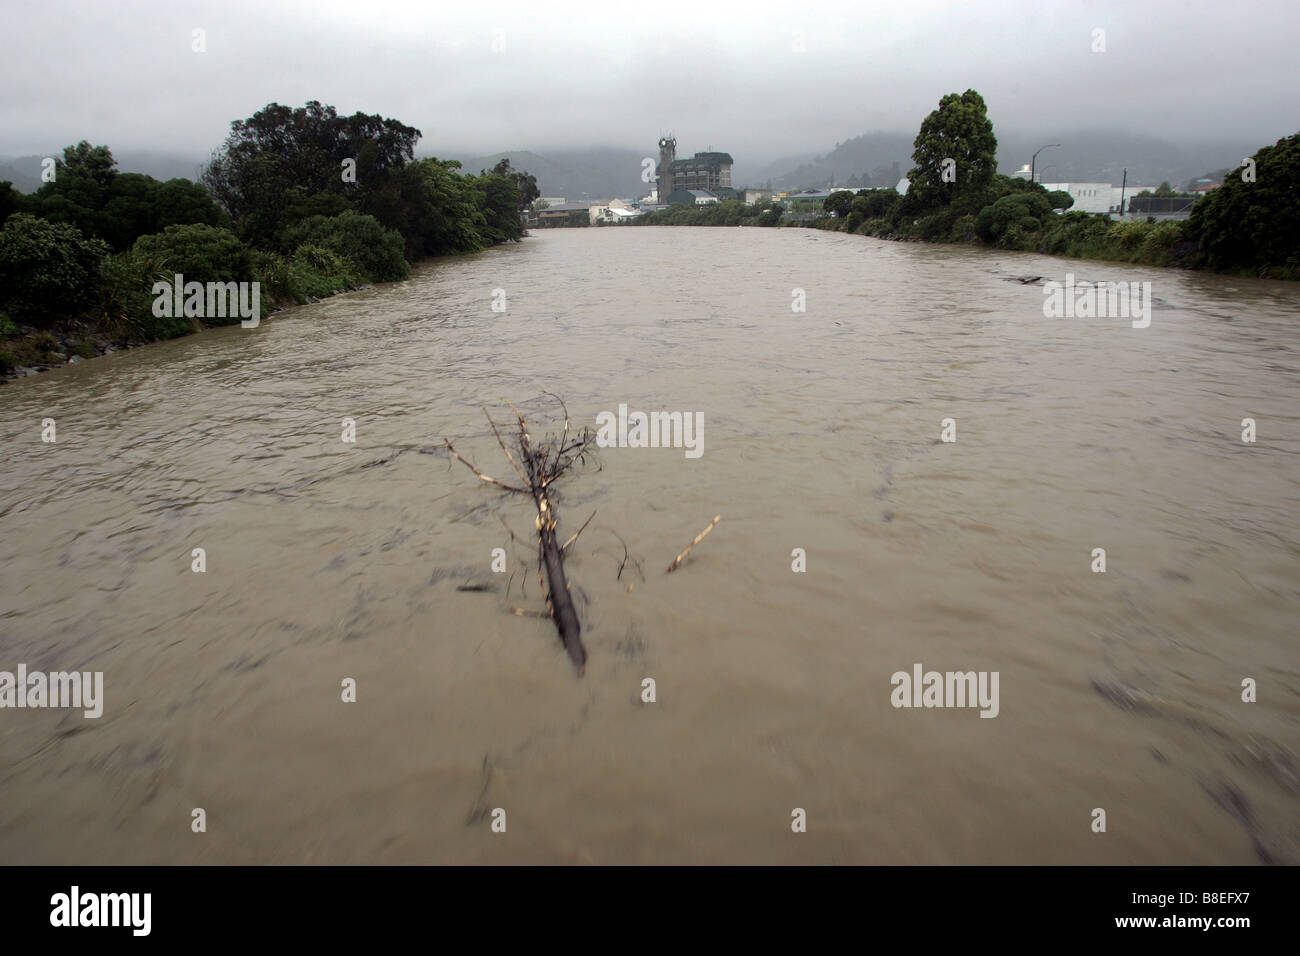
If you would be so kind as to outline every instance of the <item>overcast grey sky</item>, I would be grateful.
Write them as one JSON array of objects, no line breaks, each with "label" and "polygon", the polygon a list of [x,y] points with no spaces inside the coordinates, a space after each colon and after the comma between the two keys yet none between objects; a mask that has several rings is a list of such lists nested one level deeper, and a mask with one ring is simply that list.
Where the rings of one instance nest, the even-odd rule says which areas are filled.
[{"label": "overcast grey sky", "polygon": [[[817,3],[595,2],[459,4],[373,0],[274,0],[210,2],[179,0],[6,0],[1,45],[0,154],[40,153],[85,138],[111,147],[204,155],[223,141],[231,120],[248,116],[272,100],[294,106],[316,98],[345,112],[381,113],[423,130],[420,152],[475,153],[596,144],[651,149],[661,131],[672,130],[687,151],[712,147],[764,158],[829,148],[836,142],[875,129],[912,133],[944,93],[974,88],[985,96],[996,130],[1059,129],[1063,120],[1085,127],[1113,127],[1182,141],[1242,137],[1262,145],[1300,129],[1295,80],[1300,1],[1171,0],[985,2],[981,0]],[[206,53],[192,52],[192,30],[206,30]],[[1092,52],[1097,29],[1105,31],[1105,53]]]}]

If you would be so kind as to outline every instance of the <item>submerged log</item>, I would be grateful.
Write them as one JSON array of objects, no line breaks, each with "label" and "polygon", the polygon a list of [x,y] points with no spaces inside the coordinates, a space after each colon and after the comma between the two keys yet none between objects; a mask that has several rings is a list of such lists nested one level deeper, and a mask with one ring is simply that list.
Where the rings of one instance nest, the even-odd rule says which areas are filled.
[{"label": "submerged log", "polygon": [[[570,593],[564,568],[562,551],[557,539],[557,518],[548,490],[549,484],[562,473],[567,464],[561,468],[558,464],[563,451],[557,452],[557,466],[548,469],[546,447],[534,449],[523,418],[519,414],[520,446],[525,460],[530,489],[538,512],[537,523],[542,557],[546,568],[548,587],[548,605],[566,650],[581,675],[585,673],[586,652],[581,640],[581,626]],[[566,410],[565,435],[566,439],[568,420]]]},{"label": "submerged log", "polygon": [[444,439],[450,453],[472,470],[479,479],[511,492],[531,495],[537,512],[535,522],[539,538],[539,576],[541,567],[546,569],[548,611],[556,626],[563,644],[580,675],[585,673],[586,652],[581,640],[581,626],[571,595],[563,563],[564,550],[575,541],[582,528],[561,547],[558,538],[558,522],[549,487],[575,462],[581,460],[595,436],[587,429],[570,444],[569,439],[569,416],[563,401],[557,398],[565,413],[563,432],[557,443],[534,443],[523,415],[512,404],[518,423],[517,443],[522,467],[507,447],[497,423],[484,411],[499,443],[521,480],[521,486],[511,485],[485,475],[459,454],[448,440]]}]

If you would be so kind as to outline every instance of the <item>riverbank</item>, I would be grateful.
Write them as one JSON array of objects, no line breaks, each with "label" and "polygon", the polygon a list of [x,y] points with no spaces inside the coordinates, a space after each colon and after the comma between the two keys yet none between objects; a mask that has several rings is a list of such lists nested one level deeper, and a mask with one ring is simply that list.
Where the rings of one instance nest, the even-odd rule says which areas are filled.
[{"label": "riverbank", "polygon": [[1210,272],[1247,278],[1298,280],[1300,271],[1285,268],[1239,269],[1209,269],[1198,243],[1186,237],[1181,222],[1114,221],[1105,216],[1075,212],[1066,213],[1030,234],[1016,233],[999,242],[989,243],[973,232],[960,237],[960,230],[967,224],[959,224],[949,238],[932,238],[901,229],[886,220],[867,220],[850,231],[844,220],[822,216],[803,225],[809,228],[843,232],[885,240],[1025,252],[1086,260]]},{"label": "riverbank", "polygon": [[812,228],[892,241],[1031,253],[1077,259],[1186,270],[1246,278],[1300,280],[1300,263],[1246,267],[1215,267],[1200,242],[1190,236],[1185,222],[1135,220],[1115,221],[1105,215],[1072,211],[1054,216],[1044,205],[1034,211],[1037,215],[1013,215],[1025,212],[1024,203],[1009,204],[1009,208],[979,216],[942,212],[908,220],[896,212],[902,197],[890,190],[881,192],[858,206],[885,214],[864,219],[857,209],[846,216],[823,215],[809,220],[793,221],[741,207],[742,203],[721,203],[695,210],[682,208],[647,215],[639,225],[696,226],[700,227],[767,226]]},{"label": "riverbank", "polygon": [[[44,329],[16,324],[0,313],[0,333],[11,330],[11,334],[0,334],[0,385],[29,376],[119,352],[157,344],[165,339],[134,340],[115,334],[105,321],[84,315],[61,320]],[[286,298],[271,302],[270,312],[264,318],[276,316],[335,295],[372,288],[372,283],[361,283],[340,288],[325,296],[304,296],[302,301]],[[199,333],[209,328],[194,319],[192,327],[178,338]]]}]

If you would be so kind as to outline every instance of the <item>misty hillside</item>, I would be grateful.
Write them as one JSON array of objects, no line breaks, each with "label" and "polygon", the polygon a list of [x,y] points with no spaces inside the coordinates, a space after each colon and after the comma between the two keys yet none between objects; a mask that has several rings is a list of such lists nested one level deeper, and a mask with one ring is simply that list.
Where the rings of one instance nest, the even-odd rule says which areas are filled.
[{"label": "misty hillside", "polygon": [[528,172],[536,177],[541,195],[576,200],[607,198],[631,198],[644,195],[654,186],[641,179],[643,158],[649,153],[608,147],[594,147],[584,150],[549,151],[544,155],[524,150],[503,152],[479,157],[447,156],[461,161],[465,172],[473,173],[492,168],[503,158],[509,159],[513,168]]},{"label": "misty hillside", "polygon": [[[178,178],[196,180],[207,161],[207,156],[183,156],[143,151],[122,151],[112,150],[120,171],[146,174],[162,181]],[[0,156],[0,181],[8,180],[21,192],[27,193],[34,192],[41,184],[42,161],[46,156],[61,159],[64,151],[60,148],[46,154],[16,157]]]},{"label": "misty hillside", "polygon": [[[1028,163],[1035,150],[1050,142],[1062,145],[1040,152],[1035,170],[1044,181],[1110,182],[1118,186],[1127,167],[1129,182],[1148,184],[1166,181],[1180,187],[1212,170],[1234,166],[1265,143],[1226,141],[1181,145],[1163,139],[1119,130],[1071,130],[1027,135],[1013,132],[998,135],[998,170],[1008,175]],[[910,168],[914,136],[873,131],[837,144],[830,152],[784,170],[771,169],[765,176],[779,190],[832,186],[892,186],[898,181],[892,166],[895,162],[904,177]]]},{"label": "misty hillside", "polygon": [[815,186],[893,186],[909,170],[913,136],[879,131],[861,135],[837,144],[833,149],[799,165],[769,173],[773,188],[780,190],[794,190]]},{"label": "misty hillside", "polygon": [[[1041,151],[1036,168],[1044,181],[1120,182],[1126,166],[1130,183],[1152,184],[1167,180],[1178,188],[1209,171],[1234,166],[1265,143],[1225,141],[1178,145],[1168,140],[1120,130],[1074,130],[1027,134],[1011,132],[999,134],[998,171],[1009,174],[1028,162],[1034,150],[1049,142],[1063,145]],[[910,170],[913,134],[873,131],[838,143],[824,154],[802,153],[765,163],[734,152],[733,183],[737,186],[768,186],[785,191],[828,186],[892,186]],[[514,167],[536,175],[542,195],[578,200],[643,197],[654,185],[641,180],[642,161],[651,151],[595,146],[584,149],[534,151],[516,150],[485,155],[439,154],[462,162],[464,171],[477,173],[508,157]],[[197,179],[208,155],[183,156],[130,150],[114,154],[122,171],[143,173],[161,180],[176,178]],[[0,158],[0,181],[9,180],[23,193],[39,188],[42,155]],[[46,155],[62,156],[61,148]],[[420,156],[436,155],[430,151],[419,151]]]}]

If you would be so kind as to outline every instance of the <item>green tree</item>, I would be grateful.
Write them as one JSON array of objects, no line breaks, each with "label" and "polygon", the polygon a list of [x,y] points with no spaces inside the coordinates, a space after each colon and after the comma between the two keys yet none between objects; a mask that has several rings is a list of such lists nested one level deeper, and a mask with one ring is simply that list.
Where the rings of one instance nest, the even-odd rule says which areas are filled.
[{"label": "green tree", "polygon": [[1067,190],[1054,190],[1048,192],[1048,199],[1052,209],[1068,210],[1074,205],[1074,199]]},{"label": "green tree", "polygon": [[26,201],[26,197],[8,181],[0,181],[0,225],[10,216],[21,209]]},{"label": "green tree", "polygon": [[524,171],[514,170],[508,159],[504,158],[491,170],[494,175],[503,176],[511,180],[519,191],[519,196],[517,210],[522,217],[540,197],[540,191],[534,176]]},{"label": "green tree", "polygon": [[1257,150],[1253,157],[1254,177],[1247,176],[1249,170],[1240,168],[1226,177],[1221,185],[1197,201],[1186,224],[1188,236],[1198,242],[1209,267],[1218,270],[1277,271],[1284,275],[1300,278],[1300,132]]},{"label": "green tree", "polygon": [[93,146],[84,141],[64,149],[64,159],[56,164],[56,177],[24,201],[24,209],[50,221],[69,223],[85,234],[99,236],[119,251],[129,248],[139,236],[153,233],[173,224],[202,223],[215,226],[223,222],[222,213],[203,187],[188,180],[175,179],[162,183],[146,175],[119,172],[110,150],[105,146]]},{"label": "green tree", "polygon": [[851,191],[842,190],[833,192],[823,201],[823,210],[842,218],[848,215],[853,205],[854,195]]},{"label": "green tree", "polygon": [[[359,113],[342,118],[334,108],[313,100],[296,110],[273,102],[247,119],[232,122],[230,135],[203,172],[203,182],[236,224],[240,235],[255,243],[268,243],[281,224],[286,211],[294,204],[323,192],[347,197],[361,212],[370,212],[368,200],[375,196],[384,209],[383,196],[413,157],[420,131],[391,119]],[[351,169],[356,176],[344,175]]]},{"label": "green tree", "polygon": [[495,173],[468,178],[481,194],[480,203],[486,223],[486,237],[493,243],[519,240],[523,234],[520,189],[515,180],[506,175],[493,172]]},{"label": "green tree", "polygon": [[[931,210],[957,203],[961,209],[971,205],[962,198],[971,197],[982,206],[983,194],[992,181],[996,168],[996,139],[983,97],[971,88],[962,94],[950,93],[942,98],[938,108],[923,121],[914,143],[913,161],[915,165],[908,174],[909,184],[906,200],[909,211]],[[945,170],[951,180],[945,182]]]},{"label": "green tree", "polygon": [[902,197],[894,188],[865,191],[854,199],[853,209],[860,211],[865,219],[886,218],[895,210]]},{"label": "green tree", "polygon": [[408,166],[409,190],[406,194],[406,227],[402,231],[407,236],[408,250],[414,252],[412,258],[428,255],[442,255],[478,251],[490,245],[488,224],[482,208],[482,195],[467,178],[457,174],[462,165],[457,161],[426,158]]},{"label": "green tree", "polygon": [[75,146],[64,147],[63,160],[56,160],[56,179],[66,176],[72,176],[89,180],[101,188],[106,188],[118,174],[116,162],[107,146],[93,146],[83,139]]},{"label": "green tree", "polygon": [[762,227],[774,227],[780,224],[784,211],[783,207],[778,203],[773,201],[769,201],[755,206],[759,210],[755,220],[755,224]]}]

